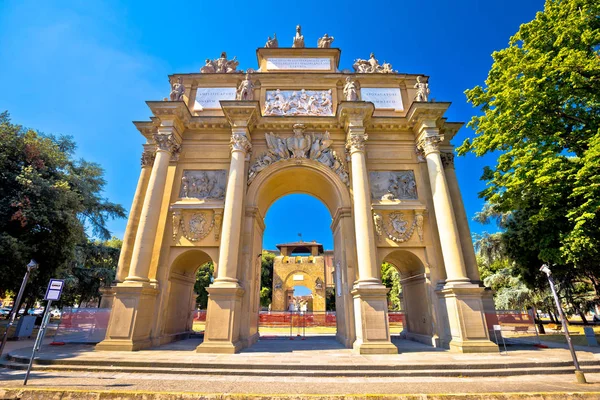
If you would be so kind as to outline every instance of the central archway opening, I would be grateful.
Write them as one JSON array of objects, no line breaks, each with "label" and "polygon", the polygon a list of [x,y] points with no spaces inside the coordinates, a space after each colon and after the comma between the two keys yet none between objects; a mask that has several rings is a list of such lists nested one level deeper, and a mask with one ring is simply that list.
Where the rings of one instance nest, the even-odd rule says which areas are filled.
[{"label": "central archway opening", "polygon": [[335,283],[333,267],[334,243],[331,227],[332,217],[326,206],[317,198],[307,194],[290,194],[281,197],[271,204],[265,216],[265,230],[263,236],[263,261],[261,267],[261,306],[258,329],[262,338],[291,338],[329,335],[333,337],[336,333],[335,310]]}]

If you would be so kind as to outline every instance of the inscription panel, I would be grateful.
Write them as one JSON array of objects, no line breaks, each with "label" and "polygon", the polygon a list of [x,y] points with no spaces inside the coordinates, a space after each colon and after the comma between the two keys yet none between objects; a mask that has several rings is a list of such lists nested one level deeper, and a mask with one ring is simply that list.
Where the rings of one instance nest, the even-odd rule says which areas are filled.
[{"label": "inscription panel", "polygon": [[194,111],[201,111],[204,109],[220,109],[220,100],[236,100],[236,87],[229,87],[227,88],[198,88],[196,94],[194,106]]},{"label": "inscription panel", "polygon": [[267,70],[331,70],[331,60],[328,58],[292,58],[276,57],[267,59]]},{"label": "inscription panel", "polygon": [[394,109],[394,111],[403,111],[403,106],[400,88],[381,88],[363,87],[361,90],[361,94],[362,100],[372,102],[377,109]]}]

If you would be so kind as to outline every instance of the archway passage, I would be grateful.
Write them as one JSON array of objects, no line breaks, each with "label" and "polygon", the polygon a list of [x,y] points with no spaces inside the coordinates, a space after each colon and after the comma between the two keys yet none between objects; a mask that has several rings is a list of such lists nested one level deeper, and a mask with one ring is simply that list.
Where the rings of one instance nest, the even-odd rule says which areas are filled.
[{"label": "archway passage", "polygon": [[[169,272],[167,302],[165,313],[165,320],[162,343],[187,338],[190,334],[194,332],[194,320],[200,319],[197,311],[198,293],[200,290],[198,283],[197,274],[199,270],[207,270],[209,275],[207,278],[210,283],[214,263],[210,256],[205,252],[200,250],[184,250],[173,261]],[[198,326],[198,330],[202,330],[202,327]]]},{"label": "archway passage", "polygon": [[[262,264],[260,293],[262,306],[259,317],[259,332],[263,338],[296,336],[299,329],[303,337],[309,337],[317,333],[335,335],[335,313],[326,309],[335,309],[335,304],[327,304],[327,291],[334,291],[333,266],[333,239],[331,231],[331,214],[321,201],[312,196],[304,194],[291,194],[278,199],[268,210],[265,220],[266,227],[263,237],[263,260],[268,257],[271,261]],[[331,296],[328,300],[336,302]]]},{"label": "archway passage", "polygon": [[[391,289],[388,295],[388,303],[390,311],[390,334],[398,336],[397,327],[401,325],[400,337],[431,345],[436,345],[434,337],[432,318],[432,304],[430,292],[430,286],[426,276],[425,266],[416,254],[408,250],[398,250],[392,252],[385,258],[382,267],[382,279]],[[394,279],[394,271],[390,267],[398,272],[399,280]]]}]

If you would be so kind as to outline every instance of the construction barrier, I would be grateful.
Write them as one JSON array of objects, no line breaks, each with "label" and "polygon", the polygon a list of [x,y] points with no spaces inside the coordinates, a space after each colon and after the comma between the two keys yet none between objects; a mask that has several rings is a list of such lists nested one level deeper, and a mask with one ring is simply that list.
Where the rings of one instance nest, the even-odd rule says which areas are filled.
[{"label": "construction barrier", "polygon": [[56,343],[73,343],[94,344],[104,340],[106,333],[110,312],[110,308],[63,308],[60,321],[57,328],[53,341]]}]

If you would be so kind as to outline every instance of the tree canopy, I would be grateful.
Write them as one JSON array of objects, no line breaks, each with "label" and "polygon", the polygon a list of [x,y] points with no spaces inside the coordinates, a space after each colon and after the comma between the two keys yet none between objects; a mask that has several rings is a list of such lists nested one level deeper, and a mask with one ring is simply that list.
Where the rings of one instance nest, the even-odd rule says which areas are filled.
[{"label": "tree canopy", "polygon": [[76,256],[77,246],[88,246],[88,232],[103,240],[111,238],[105,222],[110,218],[123,218],[125,214],[124,208],[101,197],[105,183],[102,169],[98,164],[73,159],[76,146],[71,137],[46,135],[11,123],[8,112],[0,113],[0,204],[0,294],[9,291],[16,292],[20,286],[28,261],[33,258],[39,263],[39,268],[33,275],[25,295],[33,300],[42,296],[50,278],[60,275],[68,275]]},{"label": "tree canopy", "polygon": [[485,168],[482,178],[488,187],[479,194],[488,202],[489,214],[501,217],[498,221],[504,231],[502,239],[507,252],[530,283],[535,282],[541,262],[553,263],[558,274],[584,276],[592,279],[599,295],[600,253],[600,2],[592,0],[546,0],[544,12],[538,12],[534,20],[521,26],[519,30],[510,40],[507,48],[493,53],[493,64],[485,84],[466,91],[468,101],[481,110],[482,114],[472,118],[469,125],[476,133],[474,139],[467,139],[458,149],[459,154],[471,152],[478,156],[493,154],[497,156],[497,165]]}]

